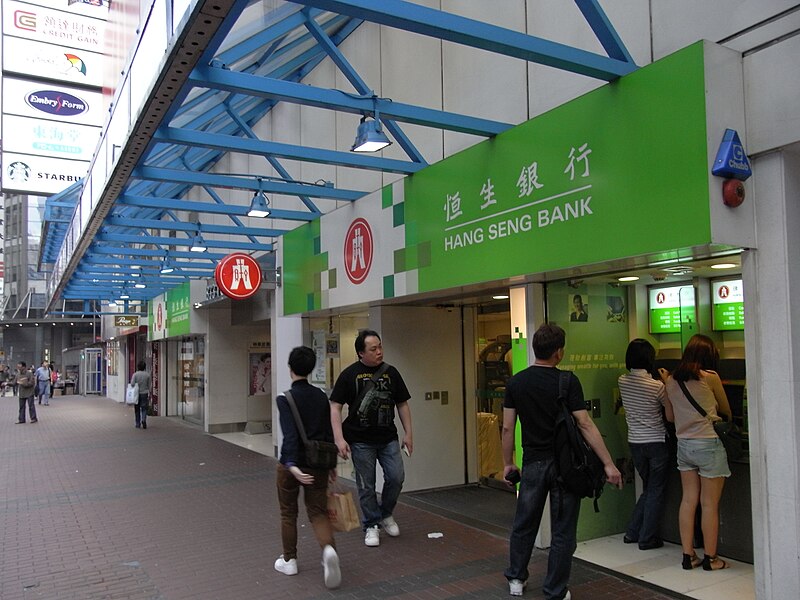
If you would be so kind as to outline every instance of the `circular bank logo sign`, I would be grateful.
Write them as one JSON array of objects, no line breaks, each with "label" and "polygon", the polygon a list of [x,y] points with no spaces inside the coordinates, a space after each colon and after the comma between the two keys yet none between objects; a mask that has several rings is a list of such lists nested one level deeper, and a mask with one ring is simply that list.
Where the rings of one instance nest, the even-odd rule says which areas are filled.
[{"label": "circular bank logo sign", "polygon": [[259,264],[250,256],[243,253],[234,253],[227,256],[220,261],[215,270],[215,280],[220,290],[227,296],[233,299],[244,299],[253,295],[259,290],[262,280],[262,274]]},{"label": "circular bank logo sign", "polygon": [[364,281],[369,272],[373,257],[373,236],[367,221],[362,218],[358,218],[352,222],[345,237],[344,246],[344,264],[347,275],[352,283],[359,284]]}]

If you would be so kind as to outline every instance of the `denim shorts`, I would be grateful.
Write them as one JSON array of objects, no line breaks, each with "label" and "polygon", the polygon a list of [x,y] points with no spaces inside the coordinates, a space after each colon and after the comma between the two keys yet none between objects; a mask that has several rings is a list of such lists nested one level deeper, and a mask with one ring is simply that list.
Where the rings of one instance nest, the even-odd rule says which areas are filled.
[{"label": "denim shorts", "polygon": [[719,438],[687,439],[679,438],[677,452],[678,470],[683,471],[698,470],[700,476],[707,478],[727,477],[731,475],[724,446]]}]

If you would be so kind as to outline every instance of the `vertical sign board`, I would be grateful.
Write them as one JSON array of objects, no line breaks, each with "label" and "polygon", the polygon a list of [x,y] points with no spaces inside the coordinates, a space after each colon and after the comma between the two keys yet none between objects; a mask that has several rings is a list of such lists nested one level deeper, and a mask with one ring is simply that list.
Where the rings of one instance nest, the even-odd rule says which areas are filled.
[{"label": "vertical sign board", "polygon": [[[648,254],[674,255],[674,249],[710,243],[709,175],[703,43],[698,43],[429,167],[355,203],[283,235],[284,312],[290,314],[424,292]],[[357,219],[364,219],[376,233],[371,271],[359,282],[346,275],[344,234]]]},{"label": "vertical sign board", "polygon": [[161,294],[148,302],[148,341],[153,341],[167,338],[167,306],[165,294]]},{"label": "vertical sign board", "polygon": [[[100,92],[87,91],[86,87],[76,88],[68,84],[73,83],[100,88],[102,84],[102,66],[105,23],[108,13],[108,3],[43,0],[33,3],[4,0],[2,13],[3,25],[3,116],[2,189],[19,193],[47,195],[59,192],[83,177],[98,143],[101,126],[106,116],[105,103]],[[36,75],[36,80],[27,79]]]}]

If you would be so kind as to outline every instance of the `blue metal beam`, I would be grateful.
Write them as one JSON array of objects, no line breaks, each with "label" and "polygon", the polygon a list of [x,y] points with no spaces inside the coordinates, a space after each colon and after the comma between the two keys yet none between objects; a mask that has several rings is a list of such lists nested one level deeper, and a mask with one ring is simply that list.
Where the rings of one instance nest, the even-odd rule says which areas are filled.
[{"label": "blue metal beam", "polygon": [[[375,101],[371,98],[360,97],[337,90],[319,88],[312,86],[278,79],[228,71],[217,68],[200,66],[193,70],[189,77],[189,82],[199,87],[205,87],[268,98],[278,101],[283,101],[354,114],[372,114],[376,106]],[[377,107],[383,117],[397,121],[488,137],[498,134],[512,127],[511,124],[466,116],[397,102],[387,99],[377,98]]]},{"label": "blue metal beam", "polygon": [[627,49],[603,10],[600,6],[597,0],[574,0],[605,50],[611,58],[625,62],[635,66],[634,60]]},{"label": "blue metal beam", "polygon": [[[191,246],[192,238],[177,238],[135,235],[104,233],[100,233],[94,237],[99,242],[109,242],[131,244],[155,244],[170,247],[176,247]],[[246,250],[251,252],[258,251],[273,251],[273,244],[255,244],[251,242],[239,242],[211,239],[204,239],[205,246],[209,248],[222,248]]]},{"label": "blue metal beam", "polygon": [[[194,232],[198,230],[198,225],[194,223],[132,218],[110,217],[105,220],[104,225],[110,226],[160,230]],[[201,223],[199,229],[203,233],[268,237],[277,237],[287,232],[285,229],[271,229],[254,227],[217,225]]]},{"label": "blue metal beam", "polygon": [[[325,50],[332,60],[359,94],[363,95],[372,96],[374,91],[363,80],[337,47],[310,14],[306,26],[317,41]],[[398,125],[391,119],[381,119],[381,121],[392,136],[414,162],[428,163]]]},{"label": "blue metal beam", "polygon": [[[171,128],[159,128],[154,135],[154,139],[163,142],[196,146],[263,156],[271,155],[303,161],[405,174],[415,173],[427,165],[418,163],[360,155],[356,153],[342,152],[281,143],[247,139],[239,137]],[[333,188],[329,188],[327,194],[312,194],[305,190],[316,186],[306,186],[306,188],[298,188],[296,192],[276,192],[297,195],[304,193],[310,196],[336,198]],[[289,186],[294,184],[279,184],[273,181],[271,185]],[[337,199],[352,199],[356,198],[342,197]]]},{"label": "blue metal beam", "polygon": [[93,244],[86,253],[87,259],[92,260],[92,255],[115,256],[132,256],[165,257],[166,253],[171,257],[191,259],[199,262],[221,260],[228,255],[224,253],[218,253],[206,252],[201,254],[188,251],[182,251],[170,249],[169,251],[146,248],[132,247],[104,246]]},{"label": "blue metal beam", "polygon": [[347,15],[368,21],[504,55],[510,56],[607,81],[612,81],[635,70],[636,66],[628,62],[603,56],[533,36],[401,0],[326,0],[292,0],[297,4]]},{"label": "blue metal beam", "polygon": [[[365,192],[338,189],[321,185],[293,182],[285,182],[272,179],[262,179],[260,184],[256,176],[244,177],[213,173],[161,168],[141,165],[132,172],[131,177],[156,181],[177,182],[193,185],[246,190],[294,196],[302,194],[314,197],[348,201],[352,201],[364,196]],[[268,143],[227,136],[194,132],[187,136],[184,131],[169,128],[169,136],[176,138],[176,143],[194,143],[188,138],[193,138],[207,145],[216,144],[220,146],[230,144],[253,146]],[[280,218],[305,220],[306,213],[299,211],[281,211],[289,215],[296,212],[298,216],[286,216]],[[243,214],[232,210],[229,214]],[[245,206],[244,215],[249,208]],[[232,152],[236,149],[228,146]]]}]

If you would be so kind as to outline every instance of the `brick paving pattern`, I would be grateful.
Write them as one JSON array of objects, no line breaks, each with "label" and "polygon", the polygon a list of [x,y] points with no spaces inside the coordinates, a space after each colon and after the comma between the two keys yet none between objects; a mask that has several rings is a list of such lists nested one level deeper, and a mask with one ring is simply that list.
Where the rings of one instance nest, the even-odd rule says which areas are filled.
[{"label": "brick paving pattern", "polygon": [[[319,549],[302,508],[299,523],[299,575],[290,578],[274,571],[272,565],[281,550],[274,476],[276,460],[205,435],[200,429],[170,418],[148,418],[148,430],[135,429],[132,409],[103,397],[64,396],[52,398],[50,406],[37,406],[40,422],[16,425],[17,398],[0,397],[0,463],[2,487],[0,494],[0,600],[132,600],[367,599],[388,598],[410,600],[510,598],[503,574],[508,540],[402,503],[395,514],[402,531],[400,538],[383,537],[380,548],[366,548],[360,531],[336,534],[344,578],[340,589],[328,591],[322,583]],[[675,598],[575,561],[571,589],[575,600]],[[547,554],[537,551],[531,563],[531,580],[525,598],[542,598],[539,588]],[[428,539],[429,532],[442,532],[440,539]]]}]

